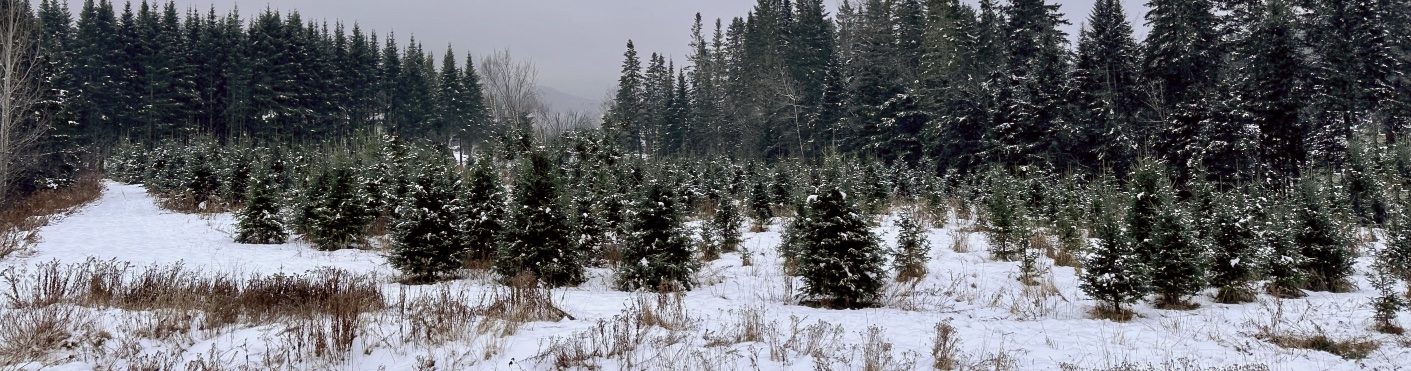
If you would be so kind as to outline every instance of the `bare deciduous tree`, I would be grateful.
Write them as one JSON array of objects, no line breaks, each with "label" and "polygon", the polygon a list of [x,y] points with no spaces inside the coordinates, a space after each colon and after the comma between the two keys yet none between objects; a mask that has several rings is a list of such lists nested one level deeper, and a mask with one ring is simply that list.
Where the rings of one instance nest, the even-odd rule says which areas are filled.
[{"label": "bare deciduous tree", "polygon": [[17,181],[17,175],[33,166],[39,157],[39,146],[51,123],[35,110],[41,102],[44,82],[39,61],[40,47],[34,21],[26,2],[11,0],[0,0],[0,164],[0,205],[6,205]]},{"label": "bare deciduous tree", "polygon": [[537,82],[537,68],[530,62],[519,62],[514,60],[507,49],[493,53],[482,60],[479,71],[487,105],[492,119],[497,123],[496,132],[503,132],[509,129],[528,131],[532,130],[528,117],[542,116],[547,110],[540,97]]}]

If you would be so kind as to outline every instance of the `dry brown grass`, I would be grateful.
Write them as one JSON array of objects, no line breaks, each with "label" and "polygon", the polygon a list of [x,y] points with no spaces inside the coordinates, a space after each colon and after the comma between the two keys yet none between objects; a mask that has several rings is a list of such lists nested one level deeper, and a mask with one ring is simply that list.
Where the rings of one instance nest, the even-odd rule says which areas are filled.
[{"label": "dry brown grass", "polygon": [[1122,323],[1129,322],[1136,316],[1134,311],[1126,308],[1113,308],[1110,306],[1105,304],[1094,307],[1089,313],[1090,317],[1094,319],[1105,320]]},{"label": "dry brown grass", "polygon": [[96,330],[96,324],[92,316],[71,306],[51,306],[43,308],[29,308],[7,311],[0,317],[0,346],[0,366],[13,365],[30,361],[39,361],[56,351],[78,348],[82,342],[102,342],[108,339]]},{"label": "dry brown grass", "polygon": [[862,346],[862,371],[902,371],[915,369],[915,360],[905,355],[898,357],[893,351],[894,345],[885,338],[881,328],[873,326],[863,332],[864,342]]},{"label": "dry brown grass", "polygon": [[11,205],[0,205],[5,208],[0,211],[0,260],[22,250],[25,245],[38,241],[37,228],[47,225],[57,216],[62,216],[72,212],[100,197],[102,193],[101,177],[95,174],[85,174],[71,187],[53,190],[43,190],[22,199]]},{"label": "dry brown grass", "polygon": [[1197,360],[1189,358],[1181,358],[1174,360],[1167,360],[1159,364],[1141,364],[1126,362],[1115,366],[1099,368],[1087,368],[1065,363],[1060,363],[1060,370],[1067,371],[1266,371],[1270,369],[1267,365],[1253,364],[1212,367],[1201,366]]},{"label": "dry brown grass", "polygon": [[733,316],[733,320],[725,325],[721,330],[714,332],[706,332],[703,337],[705,338],[707,347],[722,346],[745,343],[763,342],[777,331],[773,322],[765,322],[765,308],[760,306],[738,309],[732,309],[729,313]]},{"label": "dry brown grass", "polygon": [[1380,347],[1380,343],[1372,340],[1365,340],[1353,339],[1339,340],[1333,339],[1324,334],[1302,335],[1260,333],[1256,337],[1284,348],[1291,348],[1316,350],[1334,354],[1348,360],[1359,360],[1365,358]]},{"label": "dry brown grass", "polygon": [[533,274],[527,272],[523,272],[509,280],[509,286],[505,288],[498,286],[491,290],[492,295],[487,306],[482,310],[485,316],[506,322],[510,326],[505,326],[502,330],[501,336],[512,335],[520,325],[531,322],[550,321],[556,321],[566,318],[572,320],[573,316],[559,308],[554,304],[549,290],[545,289]]},{"label": "dry brown grass", "polygon": [[130,310],[155,310],[162,309],[203,311],[203,326],[209,328],[244,322],[255,323],[268,323],[283,319],[322,316],[344,317],[383,309],[386,305],[381,286],[371,277],[334,269],[325,269],[302,274],[253,275],[245,278],[224,274],[209,274],[187,269],[181,264],[152,266],[137,270],[127,263],[91,259],[83,263],[65,265],[54,262],[39,264],[32,270],[12,267],[0,272],[0,279],[11,287],[4,295],[11,306],[18,308],[41,308],[60,303],[100,308],[112,307]]},{"label": "dry brown grass", "polygon": [[949,320],[937,323],[935,327],[935,336],[933,339],[932,356],[934,360],[933,364],[933,368],[937,370],[954,370],[958,366],[959,346],[960,340],[955,328]]},{"label": "dry brown grass", "polygon": [[970,243],[969,243],[971,232],[963,231],[959,229],[953,229],[948,232],[952,240],[952,250],[957,253],[967,253],[971,252]]}]

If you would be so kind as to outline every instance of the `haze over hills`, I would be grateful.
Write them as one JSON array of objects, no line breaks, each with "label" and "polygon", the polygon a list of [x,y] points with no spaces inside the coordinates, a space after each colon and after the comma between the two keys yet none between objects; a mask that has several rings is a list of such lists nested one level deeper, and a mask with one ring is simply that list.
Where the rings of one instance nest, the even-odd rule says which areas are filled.
[{"label": "haze over hills", "polygon": [[603,101],[586,98],[565,92],[552,87],[540,85],[539,88],[540,98],[550,113],[583,113],[595,119],[599,118],[603,110],[602,107]]}]

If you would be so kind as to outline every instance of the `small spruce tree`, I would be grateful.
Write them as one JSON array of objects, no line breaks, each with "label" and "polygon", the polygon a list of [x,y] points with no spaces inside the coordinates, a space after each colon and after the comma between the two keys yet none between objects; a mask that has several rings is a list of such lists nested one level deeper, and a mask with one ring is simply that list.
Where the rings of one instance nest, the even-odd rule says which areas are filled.
[{"label": "small spruce tree", "polygon": [[459,188],[463,191],[459,198],[463,204],[459,221],[461,245],[467,250],[465,256],[469,265],[482,266],[495,260],[497,237],[504,229],[506,210],[504,191],[498,173],[492,163],[492,159],[486,157],[477,162],[470,174],[466,186]]},{"label": "small spruce tree", "polygon": [[808,221],[801,223],[791,223],[790,227],[797,238],[799,252],[797,269],[804,282],[802,295],[824,307],[837,308],[854,308],[870,306],[876,301],[883,283],[882,278],[884,273],[880,241],[869,229],[869,224],[853,201],[849,200],[846,193],[835,186],[826,186],[815,195],[806,199],[806,214],[797,217]]},{"label": "small spruce tree", "polygon": [[1143,257],[1149,270],[1150,284],[1154,293],[1159,295],[1156,303],[1158,307],[1169,309],[1185,309],[1193,307],[1185,298],[1194,294],[1205,288],[1208,260],[1207,247],[1196,235],[1191,218],[1182,205],[1175,203],[1175,192],[1163,171],[1164,167],[1161,163],[1148,161],[1140,165],[1131,180],[1133,205],[1128,230],[1141,230],[1142,235],[1134,235],[1133,240],[1139,256]]},{"label": "small spruce tree", "polygon": [[617,283],[619,289],[626,291],[643,289],[672,291],[689,290],[694,286],[694,274],[700,265],[694,258],[691,239],[683,225],[674,192],[669,191],[666,185],[653,181],[637,208],[632,225],[622,250],[623,258],[618,272]]},{"label": "small spruce tree", "polygon": [[896,248],[891,251],[892,266],[897,272],[897,280],[902,281],[925,278],[927,271],[926,263],[929,261],[931,248],[925,229],[912,212],[906,212],[901,214],[897,220],[896,225],[899,230]]},{"label": "small spruce tree", "polygon": [[463,200],[457,199],[459,184],[454,174],[442,163],[423,168],[409,185],[407,192],[394,210],[390,223],[390,234],[393,246],[387,261],[414,282],[427,282],[452,274],[463,265],[465,251],[459,238],[458,221],[463,213],[461,209]]},{"label": "small spruce tree", "polygon": [[348,168],[336,167],[327,174],[323,181],[326,185],[325,192],[307,194],[313,206],[306,222],[309,240],[319,249],[328,251],[349,248],[355,248],[363,244],[364,231],[373,217],[366,208],[364,203],[358,194],[359,188],[355,186],[352,172]]},{"label": "small spruce tree", "polygon": [[1247,197],[1240,194],[1215,195],[1214,203],[1220,207],[1212,207],[1208,232],[1214,245],[1210,276],[1211,284],[1219,289],[1215,297],[1216,302],[1230,304],[1247,303],[1255,300],[1254,292],[1250,285],[1253,280],[1260,276],[1266,247],[1255,222],[1261,212],[1258,206],[1249,201]]},{"label": "small spruce tree", "polygon": [[571,240],[572,231],[571,224],[562,204],[560,186],[558,180],[558,170],[549,154],[543,149],[531,151],[524,162],[515,187],[514,207],[510,214],[510,223],[503,231],[496,258],[495,271],[504,277],[509,278],[525,272],[532,274],[549,286],[572,286],[582,283],[585,279],[582,259]]},{"label": "small spruce tree", "polygon": [[1392,271],[1393,267],[1388,266],[1385,254],[1373,264],[1373,271],[1368,279],[1378,295],[1372,299],[1374,327],[1377,331],[1392,334],[1400,334],[1405,331],[1396,323],[1397,311],[1407,306],[1406,302],[1396,290],[1397,280]]},{"label": "small spruce tree", "polygon": [[1277,297],[1286,298],[1300,298],[1306,295],[1302,289],[1307,276],[1303,269],[1305,259],[1294,239],[1298,232],[1291,208],[1286,200],[1278,199],[1276,204],[1262,215],[1261,227],[1263,243],[1267,245],[1268,256],[1262,269],[1267,277],[1266,292]]},{"label": "small spruce tree", "polygon": [[596,266],[604,263],[604,249],[607,244],[608,226],[603,222],[597,209],[597,201],[590,195],[580,195],[573,198],[573,211],[572,220],[574,232],[574,245],[580,255]]},{"label": "small spruce tree", "polygon": [[754,222],[752,230],[756,232],[764,232],[771,223],[771,220],[774,216],[772,199],[765,181],[762,177],[753,182],[750,194],[750,209]]},{"label": "small spruce tree", "polygon": [[984,232],[989,244],[989,251],[994,259],[1002,261],[1014,261],[1021,258],[1027,247],[1028,241],[1028,224],[1026,220],[1027,214],[1023,195],[1024,191],[1022,182],[1002,170],[994,170],[989,175],[990,194],[984,201]]},{"label": "small spruce tree", "polygon": [[711,221],[709,228],[718,238],[718,242],[722,252],[733,252],[738,251],[742,242],[742,235],[740,227],[743,222],[743,218],[740,213],[738,204],[734,199],[727,197],[721,197],[718,204],[717,211]]},{"label": "small spruce tree", "polygon": [[1349,278],[1352,274],[1355,255],[1352,249],[1353,240],[1348,234],[1348,230],[1336,216],[1337,211],[1329,200],[1330,189],[1313,177],[1306,177],[1298,186],[1298,204],[1295,212],[1298,231],[1294,239],[1305,259],[1301,268],[1307,275],[1304,288],[1313,291],[1345,292],[1352,290]]},{"label": "small spruce tree", "polygon": [[280,216],[280,208],[277,200],[275,180],[267,165],[254,165],[252,172],[252,178],[246,189],[245,206],[237,215],[238,222],[235,242],[247,244],[281,244],[287,242],[288,234],[285,230],[283,221]]},{"label": "small spruce tree", "polygon": [[1080,287],[1086,294],[1100,302],[1094,313],[1099,317],[1125,321],[1131,318],[1131,312],[1123,308],[1123,304],[1130,304],[1142,299],[1149,291],[1146,262],[1138,257],[1135,245],[1128,235],[1122,218],[1123,210],[1120,201],[1110,194],[1104,194],[1093,199],[1094,235],[1096,243],[1085,261]]}]

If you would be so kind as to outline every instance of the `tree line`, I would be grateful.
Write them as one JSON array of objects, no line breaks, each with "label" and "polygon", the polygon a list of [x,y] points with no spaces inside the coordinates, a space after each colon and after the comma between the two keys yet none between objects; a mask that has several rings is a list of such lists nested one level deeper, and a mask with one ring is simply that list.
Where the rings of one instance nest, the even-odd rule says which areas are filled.
[{"label": "tree line", "polygon": [[821,0],[759,0],[749,14],[709,25],[698,15],[691,30],[691,53],[681,67],[655,53],[643,60],[629,40],[615,98],[604,127],[630,150],[662,155],[711,154],[769,159],[823,157],[831,153],[854,154],[966,174],[993,164],[1012,166],[1037,165],[1092,174],[1108,169],[1124,175],[1143,157],[1159,157],[1182,169],[1204,168],[1211,177],[1237,183],[1266,175],[1295,176],[1310,166],[1343,166],[1350,143],[1361,140],[1394,145],[1407,129],[1411,99],[1411,58],[1411,3],[1399,0],[1260,0],[1151,0],[1144,18],[1151,32],[1139,42],[1119,0],[1100,0],[1083,23],[1075,48],[1060,27],[1069,23],[1057,5],[1038,0],[980,1],[976,7],[953,0],[844,0],[832,15]]}]

